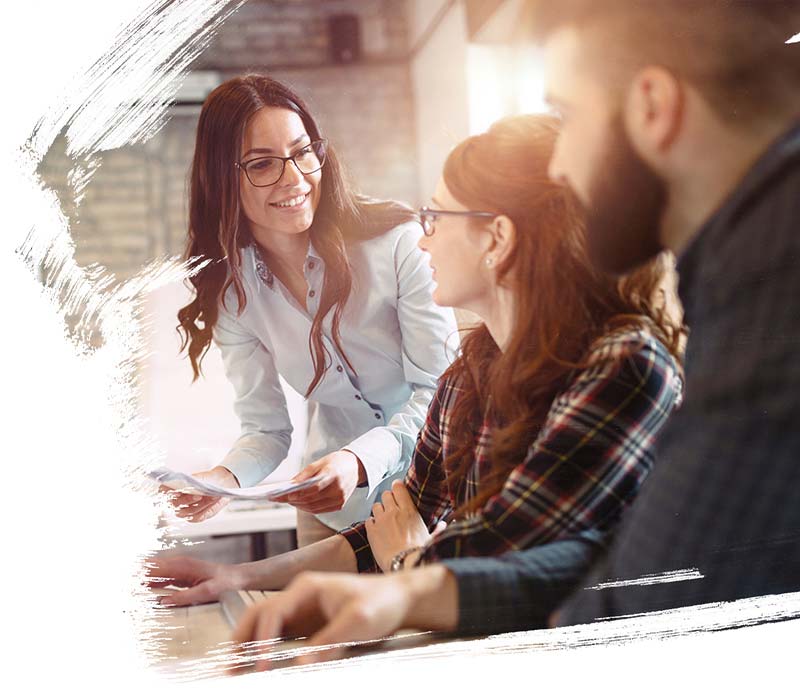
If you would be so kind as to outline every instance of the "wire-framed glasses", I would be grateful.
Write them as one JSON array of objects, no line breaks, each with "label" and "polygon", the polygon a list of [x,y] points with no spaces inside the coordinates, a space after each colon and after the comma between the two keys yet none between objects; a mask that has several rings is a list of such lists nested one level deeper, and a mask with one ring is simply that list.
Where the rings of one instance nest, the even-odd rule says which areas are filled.
[{"label": "wire-framed glasses", "polygon": [[311,142],[289,157],[273,156],[261,156],[242,162],[235,162],[236,167],[242,169],[252,185],[258,187],[266,187],[275,184],[281,179],[288,161],[292,161],[297,169],[303,174],[308,175],[318,171],[323,167],[325,161],[327,145],[327,139],[320,139]]},{"label": "wire-framed glasses", "polygon": [[491,218],[496,218],[498,214],[489,212],[479,211],[460,211],[432,209],[428,207],[421,207],[418,212],[425,236],[433,236],[435,223],[438,217],[445,215]]}]

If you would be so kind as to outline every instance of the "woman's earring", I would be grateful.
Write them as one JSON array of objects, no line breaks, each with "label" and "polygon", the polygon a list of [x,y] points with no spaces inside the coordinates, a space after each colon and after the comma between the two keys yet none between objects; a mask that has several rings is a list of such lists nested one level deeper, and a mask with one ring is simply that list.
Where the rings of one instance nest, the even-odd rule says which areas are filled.
[{"label": "woman's earring", "polygon": [[485,263],[487,267],[492,267],[493,263],[493,259],[491,257],[487,257],[486,259],[485,257]]}]

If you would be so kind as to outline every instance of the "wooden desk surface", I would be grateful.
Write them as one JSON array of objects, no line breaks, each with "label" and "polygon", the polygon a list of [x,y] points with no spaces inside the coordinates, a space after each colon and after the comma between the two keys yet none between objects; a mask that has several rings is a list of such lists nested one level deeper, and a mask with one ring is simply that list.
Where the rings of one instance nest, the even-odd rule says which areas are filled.
[{"label": "wooden desk surface", "polygon": [[[232,655],[236,649],[230,641],[232,630],[224,618],[221,605],[217,603],[202,605],[157,609],[156,614],[157,622],[150,639],[155,660],[154,666],[167,675],[182,680],[196,680],[225,675],[232,667]],[[346,652],[348,657],[420,646],[454,640],[450,638],[410,630],[406,630],[380,642],[352,647]],[[303,644],[302,640],[292,640],[269,645],[269,652],[274,657],[273,666],[278,669],[290,666]],[[238,658],[238,670],[242,672],[252,671],[252,665],[246,664],[241,654]]]}]

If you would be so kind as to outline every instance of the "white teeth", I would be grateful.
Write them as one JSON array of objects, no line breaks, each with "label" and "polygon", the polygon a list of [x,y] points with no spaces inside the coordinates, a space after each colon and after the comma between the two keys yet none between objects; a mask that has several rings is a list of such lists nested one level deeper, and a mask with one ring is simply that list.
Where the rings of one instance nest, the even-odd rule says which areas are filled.
[{"label": "white teeth", "polygon": [[300,195],[300,196],[287,200],[280,202],[274,203],[273,206],[283,208],[296,206],[300,204],[305,201],[307,195]]}]

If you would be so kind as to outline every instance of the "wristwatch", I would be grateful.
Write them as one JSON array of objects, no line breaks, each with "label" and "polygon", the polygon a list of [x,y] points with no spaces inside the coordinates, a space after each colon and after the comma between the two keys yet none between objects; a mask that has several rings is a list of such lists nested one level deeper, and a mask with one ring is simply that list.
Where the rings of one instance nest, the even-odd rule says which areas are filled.
[{"label": "wristwatch", "polygon": [[394,572],[402,570],[404,567],[405,560],[407,556],[413,553],[425,549],[421,546],[416,546],[402,551],[395,555],[391,561],[390,567],[390,571]]}]

